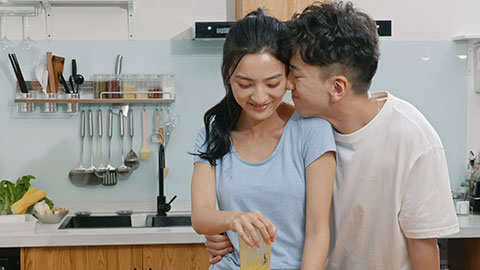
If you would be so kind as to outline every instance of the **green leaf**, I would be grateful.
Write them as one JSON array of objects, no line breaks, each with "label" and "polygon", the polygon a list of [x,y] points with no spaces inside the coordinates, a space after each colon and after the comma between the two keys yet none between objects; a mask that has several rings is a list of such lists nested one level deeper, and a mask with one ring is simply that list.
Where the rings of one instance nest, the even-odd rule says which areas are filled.
[{"label": "green leaf", "polygon": [[50,209],[53,209],[54,205],[53,201],[46,197],[44,199],[46,204],[49,205]]},{"label": "green leaf", "polygon": [[5,183],[7,187],[8,192],[8,196],[11,202],[14,203],[15,201],[15,185],[12,183],[8,181],[6,182]]},{"label": "green leaf", "polygon": [[8,180],[2,180],[0,183],[0,214],[4,213],[8,214],[12,214],[11,209],[11,205],[17,201],[21,199],[31,186],[30,180],[36,178],[31,175],[26,175],[17,179],[16,184],[13,183]]},{"label": "green leaf", "polygon": [[31,186],[30,180],[33,179],[35,179],[35,177],[31,175],[27,175],[25,176],[21,176],[23,177],[17,179],[15,187],[15,201],[19,201],[28,190]]}]

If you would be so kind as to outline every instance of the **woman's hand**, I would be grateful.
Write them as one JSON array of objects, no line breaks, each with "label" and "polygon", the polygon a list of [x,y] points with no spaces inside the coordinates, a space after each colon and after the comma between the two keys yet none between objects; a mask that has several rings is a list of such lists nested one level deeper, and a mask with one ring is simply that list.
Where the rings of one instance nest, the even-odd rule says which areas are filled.
[{"label": "woman's hand", "polygon": [[[239,233],[238,234],[248,246],[255,246],[260,248],[260,240],[256,231],[258,230],[262,236],[266,244],[270,244],[275,241],[275,238],[277,230],[275,226],[271,222],[271,221],[258,211],[253,212],[241,212],[236,214],[228,220],[227,224],[231,231]],[[251,236],[252,242],[247,235],[246,232]]]}]

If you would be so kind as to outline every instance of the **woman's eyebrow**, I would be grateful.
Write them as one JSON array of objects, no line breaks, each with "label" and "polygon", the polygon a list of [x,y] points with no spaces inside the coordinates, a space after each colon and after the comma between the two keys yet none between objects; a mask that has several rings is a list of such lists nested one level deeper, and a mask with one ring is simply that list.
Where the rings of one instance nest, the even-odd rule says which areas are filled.
[{"label": "woman's eyebrow", "polygon": [[238,74],[236,75],[235,76],[235,77],[243,80],[254,81],[253,79],[239,74]]},{"label": "woman's eyebrow", "polygon": [[284,75],[282,73],[278,73],[276,74],[271,76],[265,79],[264,81],[266,81],[281,77],[282,76]]},{"label": "woman's eyebrow", "polygon": [[[236,74],[235,77],[240,79],[250,81],[254,81],[254,79],[248,77],[240,74]],[[283,76],[283,74],[282,73],[279,73],[275,74],[263,80],[266,81],[271,80]]]}]

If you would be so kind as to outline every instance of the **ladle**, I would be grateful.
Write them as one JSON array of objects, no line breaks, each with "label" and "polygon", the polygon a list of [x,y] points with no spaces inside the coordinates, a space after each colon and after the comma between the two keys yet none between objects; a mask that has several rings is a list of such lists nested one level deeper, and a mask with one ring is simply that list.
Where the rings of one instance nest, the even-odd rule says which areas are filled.
[{"label": "ladle", "polygon": [[127,154],[125,158],[125,165],[132,168],[133,169],[135,169],[139,167],[139,159],[137,155],[133,149],[133,140],[134,132],[133,113],[130,109],[128,113],[130,132],[129,131],[130,137],[130,144],[131,148],[129,152]]},{"label": "ladle", "polygon": [[87,185],[97,185],[102,183],[102,179],[100,178],[95,174],[96,168],[94,165],[94,147],[93,134],[94,136],[93,127],[93,116],[92,111],[90,108],[88,111],[89,128],[90,146],[90,163],[91,163],[90,167],[86,169],[85,173],[88,174]]},{"label": "ladle", "polygon": [[117,168],[117,171],[118,175],[122,176],[126,176],[130,173],[131,169],[131,168],[125,165],[124,152],[124,119],[123,112],[120,108],[119,116],[120,120],[120,127],[121,147],[121,157],[122,162],[121,166]]},{"label": "ladle", "polygon": [[86,172],[86,168],[83,167],[83,151],[84,147],[85,127],[85,112],[86,111],[82,110],[81,115],[81,140],[80,159],[80,163],[78,167],[71,170],[70,169],[69,176],[70,180],[76,185],[86,185],[86,180],[87,180],[85,176],[87,174]]},{"label": "ladle", "polygon": [[100,108],[98,111],[98,143],[99,155],[100,165],[96,168],[95,173],[96,176],[102,178],[106,176],[107,170],[103,163],[103,153],[102,144],[103,130],[102,111]]}]

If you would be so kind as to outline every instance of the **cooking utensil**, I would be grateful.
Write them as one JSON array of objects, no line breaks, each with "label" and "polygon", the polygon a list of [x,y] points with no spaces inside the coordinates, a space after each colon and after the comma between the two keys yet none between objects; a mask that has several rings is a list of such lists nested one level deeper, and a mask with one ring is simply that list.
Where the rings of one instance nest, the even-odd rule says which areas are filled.
[{"label": "cooking utensil", "polygon": [[102,179],[96,176],[95,174],[96,168],[94,165],[94,153],[93,136],[94,134],[93,129],[94,131],[93,122],[93,116],[91,108],[90,110],[89,108],[88,113],[89,128],[90,148],[90,163],[91,163],[90,167],[86,169],[86,173],[88,173],[88,177],[87,184],[90,185],[97,185],[102,183]]},{"label": "cooking utensil", "polygon": [[160,111],[156,108],[153,115],[154,128],[154,132],[157,133],[158,133],[161,127],[161,117],[162,115]]},{"label": "cooking utensil", "polygon": [[55,92],[58,92],[59,88],[59,82],[58,75],[59,73],[63,73],[64,65],[65,58],[53,55],[52,58],[53,71],[55,76],[55,81],[54,88]]},{"label": "cooking utensil", "polygon": [[98,111],[98,143],[99,155],[100,165],[96,168],[95,172],[96,176],[102,178],[102,183],[106,182],[105,181],[105,176],[107,173],[107,168],[104,166],[103,161],[103,153],[102,144],[103,130],[102,111],[100,108]]},{"label": "cooking utensil", "polygon": [[107,169],[107,173],[103,180],[103,185],[109,186],[114,185],[116,185],[117,181],[117,174],[116,170],[111,164],[111,144],[112,134],[113,116],[113,112],[110,108],[109,113],[108,131],[109,149],[108,160]]},{"label": "cooking utensil", "polygon": [[129,133],[130,135],[130,142],[131,148],[129,152],[127,154],[125,158],[125,165],[134,169],[138,168],[139,164],[139,160],[138,157],[133,149],[133,143],[134,129],[133,114],[132,110],[129,110],[128,114],[130,131]]},{"label": "cooking utensil", "polygon": [[20,87],[27,91],[28,93],[28,89],[23,76],[18,60],[15,53],[10,54],[12,55],[14,62],[16,65],[19,77],[19,81]]},{"label": "cooking utensil", "polygon": [[16,58],[15,53],[10,53],[12,54],[8,54],[10,61],[19,85],[20,89],[22,93],[27,93],[29,92],[26,84],[21,71],[20,67]]},{"label": "cooking utensil", "polygon": [[75,89],[74,83],[71,74],[69,77],[69,84],[73,92],[74,90],[75,92],[74,88]]},{"label": "cooking utensil", "polygon": [[143,139],[143,143],[142,147],[140,151],[140,155],[141,159],[149,159],[150,157],[150,150],[147,145],[147,122],[146,111],[147,110],[143,109],[142,114],[142,121]]},{"label": "cooking utensil", "polygon": [[164,141],[165,147],[166,149],[171,135],[171,134],[176,127],[179,118],[178,114],[172,114],[172,113],[169,107],[167,110],[168,118],[168,120],[165,124],[165,132]]},{"label": "cooking utensil", "polygon": [[35,75],[37,80],[40,84],[42,88],[42,91],[45,95],[47,92],[47,86],[45,83],[44,78],[46,70],[46,68],[45,64],[41,63],[37,65],[35,69]]},{"label": "cooking utensil", "polygon": [[48,74],[48,91],[46,92],[52,93],[56,93],[55,88],[55,76],[53,68],[52,57],[52,52],[47,52],[46,55],[46,63]]},{"label": "cooking utensil", "polygon": [[115,73],[116,75],[120,75],[121,74],[122,66],[123,56],[119,54],[119,56],[118,54],[116,60]]},{"label": "cooking utensil", "polygon": [[76,60],[74,59],[72,59],[72,74],[73,80],[75,83],[77,87],[75,91],[77,94],[79,90],[79,86],[84,83],[84,79],[83,75],[79,74],[77,74],[77,67]]},{"label": "cooking utensil", "polygon": [[46,70],[46,66],[45,65],[45,70],[43,72],[42,82],[42,86],[44,93],[48,93],[48,78],[49,74],[47,68]]},{"label": "cooking utensil", "polygon": [[119,115],[120,123],[120,127],[121,147],[121,157],[122,163],[117,169],[117,171],[118,175],[122,176],[126,176],[130,173],[131,169],[131,168],[125,165],[124,152],[124,118],[122,110],[121,109]]},{"label": "cooking utensil", "polygon": [[[122,68],[122,64],[123,56],[119,55],[117,55],[115,67],[115,75],[108,79],[107,83],[107,87],[106,91],[112,93],[107,94],[107,98],[118,99],[116,98],[121,98],[120,90],[120,83],[119,81],[120,75]],[[127,103],[122,103],[121,105],[119,104],[114,104],[112,107],[114,113],[119,113],[121,110],[126,118],[129,108],[129,104]]]},{"label": "cooking utensil", "polygon": [[83,167],[83,150],[84,146],[85,128],[85,112],[86,111],[82,110],[81,115],[81,140],[80,159],[80,163],[78,167],[71,170],[70,169],[69,176],[70,180],[75,184],[81,186],[86,185],[85,178],[86,170],[87,169]]},{"label": "cooking utensil", "polygon": [[62,85],[64,89],[64,92],[68,94],[73,93],[70,89],[64,78],[62,73],[58,73],[58,79]]}]

